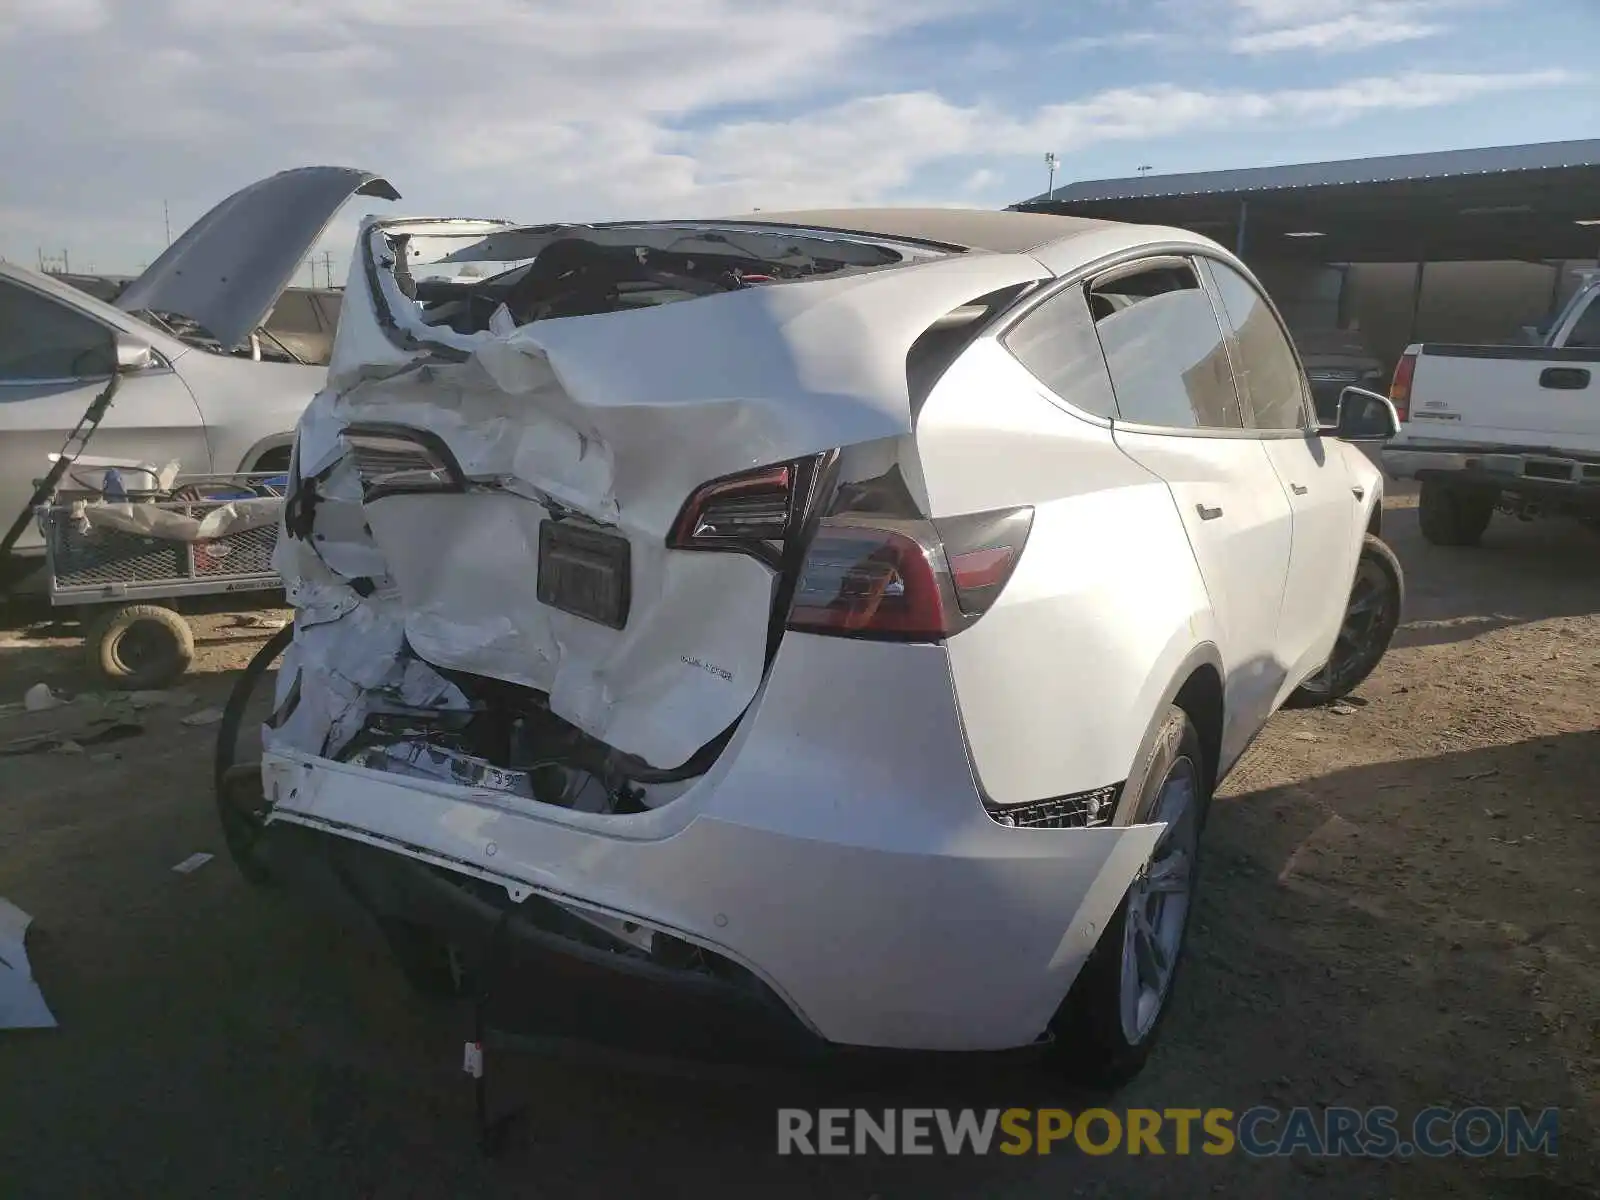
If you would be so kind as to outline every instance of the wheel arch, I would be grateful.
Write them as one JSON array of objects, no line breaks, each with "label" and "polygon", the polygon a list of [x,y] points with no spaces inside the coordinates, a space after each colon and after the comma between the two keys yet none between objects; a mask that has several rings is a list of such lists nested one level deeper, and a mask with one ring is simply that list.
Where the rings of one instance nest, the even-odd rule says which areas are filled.
[{"label": "wheel arch", "polygon": [[262,459],[278,451],[283,451],[285,468],[294,443],[294,434],[290,431],[262,438],[249,448],[241,460],[239,469],[241,473],[257,470]]},{"label": "wheel arch", "polygon": [[1205,776],[1208,789],[1215,786],[1220,770],[1220,754],[1225,721],[1224,676],[1221,654],[1214,642],[1207,641],[1194,645],[1172,672],[1153,709],[1149,724],[1130,766],[1129,776],[1124,784],[1114,824],[1127,824],[1144,783],[1143,773],[1154,749],[1169,707],[1176,706],[1184,710],[1195,725],[1207,758]]}]

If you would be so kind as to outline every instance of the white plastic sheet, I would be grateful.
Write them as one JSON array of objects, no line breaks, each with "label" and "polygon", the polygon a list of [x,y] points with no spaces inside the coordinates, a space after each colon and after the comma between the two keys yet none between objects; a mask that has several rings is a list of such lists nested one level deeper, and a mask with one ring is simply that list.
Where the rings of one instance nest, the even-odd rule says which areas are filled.
[{"label": "white plastic sheet", "polygon": [[73,502],[70,516],[82,532],[101,529],[188,543],[207,541],[275,524],[279,518],[283,503],[279,497],[231,501],[208,509],[199,518],[163,505],[152,504]]},{"label": "white plastic sheet", "polygon": [[0,1029],[24,1029],[55,1028],[57,1023],[32,975],[24,944],[26,931],[33,918],[5,898],[0,897]]}]

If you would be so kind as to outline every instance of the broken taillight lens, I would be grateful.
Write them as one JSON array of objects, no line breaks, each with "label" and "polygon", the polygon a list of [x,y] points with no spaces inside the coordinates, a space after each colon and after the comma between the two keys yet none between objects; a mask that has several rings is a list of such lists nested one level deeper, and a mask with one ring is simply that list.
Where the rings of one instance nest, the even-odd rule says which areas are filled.
[{"label": "broken taillight lens", "polygon": [[465,485],[459,466],[443,440],[430,432],[406,426],[370,423],[347,426],[340,435],[348,447],[363,486],[364,500],[371,501],[390,494],[462,491]]},{"label": "broken taillight lens", "polygon": [[833,450],[720,478],[701,485],[686,500],[667,533],[666,544],[669,549],[748,554],[781,573],[791,569],[814,498],[838,453]]},{"label": "broken taillight lens", "polygon": [[795,465],[781,464],[713,481],[698,488],[684,505],[668,537],[669,549],[726,549],[730,542],[779,540],[789,532],[793,513]]},{"label": "broken taillight lens", "polygon": [[938,520],[837,513],[823,519],[804,559],[787,626],[796,631],[887,640],[936,641],[968,627],[992,606],[1012,574],[1031,527],[1032,508],[1023,507]]}]

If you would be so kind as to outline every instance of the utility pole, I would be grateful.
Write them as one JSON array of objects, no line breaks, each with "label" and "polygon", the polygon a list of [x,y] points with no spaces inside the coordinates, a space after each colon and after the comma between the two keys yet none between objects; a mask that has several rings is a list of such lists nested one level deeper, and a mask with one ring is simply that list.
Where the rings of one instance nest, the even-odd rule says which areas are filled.
[{"label": "utility pole", "polygon": [[331,278],[331,266],[332,256],[331,251],[325,250],[323,254],[324,262],[324,279],[325,285],[330,291],[332,287]]},{"label": "utility pole", "polygon": [[304,263],[308,268],[310,275],[310,286],[315,289],[316,283],[316,264],[314,258],[307,258]]},{"label": "utility pole", "polygon": [[1058,163],[1057,155],[1053,152],[1046,152],[1045,158],[1048,174],[1048,199],[1053,202],[1054,198],[1055,179]]},{"label": "utility pole", "polygon": [[1137,168],[1137,173],[1141,178],[1147,175],[1153,168],[1151,165],[1146,164]]},{"label": "utility pole", "polygon": [[170,247],[172,240],[170,225],[170,214],[168,201],[163,200],[163,212],[166,241],[167,246]]}]

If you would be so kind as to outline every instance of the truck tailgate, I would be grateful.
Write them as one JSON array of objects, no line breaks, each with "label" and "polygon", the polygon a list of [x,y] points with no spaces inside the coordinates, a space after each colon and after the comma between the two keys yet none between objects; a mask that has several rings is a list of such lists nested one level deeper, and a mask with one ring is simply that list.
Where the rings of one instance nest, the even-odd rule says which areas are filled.
[{"label": "truck tailgate", "polygon": [[1523,449],[1559,448],[1570,453],[1600,453],[1600,350],[1555,350],[1533,347],[1428,345],[1419,348],[1411,390],[1410,410],[1402,442],[1441,442]]}]

